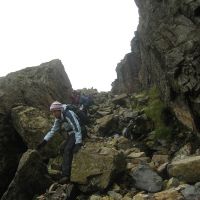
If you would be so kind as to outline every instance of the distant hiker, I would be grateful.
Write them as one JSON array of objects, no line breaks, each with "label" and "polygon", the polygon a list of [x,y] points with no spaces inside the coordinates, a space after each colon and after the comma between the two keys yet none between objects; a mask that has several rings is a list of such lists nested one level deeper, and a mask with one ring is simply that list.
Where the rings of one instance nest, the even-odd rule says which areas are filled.
[{"label": "distant hiker", "polygon": [[80,104],[80,110],[82,110],[86,115],[87,113],[89,108],[93,103],[93,97],[91,95],[87,95],[83,94],[80,96],[79,106]]},{"label": "distant hiker", "polygon": [[80,100],[80,92],[78,92],[74,90],[73,90],[70,99],[71,97],[71,104],[77,106],[79,106]]},{"label": "distant hiker", "polygon": [[53,136],[55,133],[61,131],[61,128],[64,128],[65,131],[62,131],[61,134],[67,132],[67,135],[63,134],[64,138],[65,139],[63,144],[62,145],[63,154],[62,173],[62,177],[59,182],[59,183],[63,184],[68,182],[70,181],[71,167],[73,157],[73,153],[76,153],[81,148],[82,144],[82,136],[80,124],[78,120],[77,115],[71,110],[67,109],[67,105],[65,104],[61,104],[60,102],[56,101],[51,104],[50,109],[55,118],[54,124],[51,129],[46,135],[41,143],[37,146],[37,150],[41,150]]}]

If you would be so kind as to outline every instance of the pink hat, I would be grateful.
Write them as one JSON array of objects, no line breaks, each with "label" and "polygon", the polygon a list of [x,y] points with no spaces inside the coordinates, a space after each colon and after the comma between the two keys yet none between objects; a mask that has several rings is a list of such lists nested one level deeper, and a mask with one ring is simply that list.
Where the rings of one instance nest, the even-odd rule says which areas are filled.
[{"label": "pink hat", "polygon": [[56,101],[52,103],[50,107],[50,111],[57,110],[62,110],[62,108],[63,108],[61,103],[57,101]]}]

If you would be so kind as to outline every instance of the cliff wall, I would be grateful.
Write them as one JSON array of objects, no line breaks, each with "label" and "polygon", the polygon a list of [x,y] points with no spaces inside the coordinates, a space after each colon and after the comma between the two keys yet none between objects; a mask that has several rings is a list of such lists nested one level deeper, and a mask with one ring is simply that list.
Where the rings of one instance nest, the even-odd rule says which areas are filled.
[{"label": "cliff wall", "polygon": [[[117,74],[117,78],[113,83],[112,93],[117,93],[128,92],[128,93],[137,91],[143,88],[148,88],[155,84],[159,89],[163,100],[171,106],[179,120],[189,128],[195,131],[199,131],[200,113],[200,70],[199,66],[200,62],[200,30],[199,26],[200,22],[200,1],[196,0],[140,0],[135,0],[139,13],[139,24],[137,30],[136,35],[131,44],[132,50],[130,54],[126,55],[124,59],[116,68]],[[128,62],[127,57],[131,57],[132,62]]]}]

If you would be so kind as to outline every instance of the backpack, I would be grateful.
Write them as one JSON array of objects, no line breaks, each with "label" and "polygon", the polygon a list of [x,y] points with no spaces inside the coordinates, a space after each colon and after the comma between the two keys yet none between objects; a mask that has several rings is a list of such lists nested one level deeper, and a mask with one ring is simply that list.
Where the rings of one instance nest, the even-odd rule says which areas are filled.
[{"label": "backpack", "polygon": [[81,126],[83,125],[87,125],[88,123],[88,118],[86,114],[81,110],[75,106],[70,104],[67,104],[66,110],[70,110],[74,112],[77,116],[79,122]]},{"label": "backpack", "polygon": [[69,110],[73,111],[76,115],[79,122],[81,129],[82,137],[84,140],[87,136],[88,138],[87,131],[87,130],[85,126],[88,122],[88,118],[83,111],[79,110],[76,106],[69,104],[67,104],[67,106],[64,112],[64,113],[68,110]]}]

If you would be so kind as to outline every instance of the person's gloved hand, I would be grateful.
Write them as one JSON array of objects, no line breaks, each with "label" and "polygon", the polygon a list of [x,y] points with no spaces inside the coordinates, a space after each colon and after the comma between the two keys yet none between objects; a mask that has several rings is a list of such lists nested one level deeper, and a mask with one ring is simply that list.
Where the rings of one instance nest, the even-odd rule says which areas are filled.
[{"label": "person's gloved hand", "polygon": [[81,149],[82,143],[79,143],[75,144],[75,146],[73,150],[73,153],[76,153]]},{"label": "person's gloved hand", "polygon": [[44,139],[42,142],[37,145],[36,150],[40,151],[47,143],[46,139],[45,141]]}]

